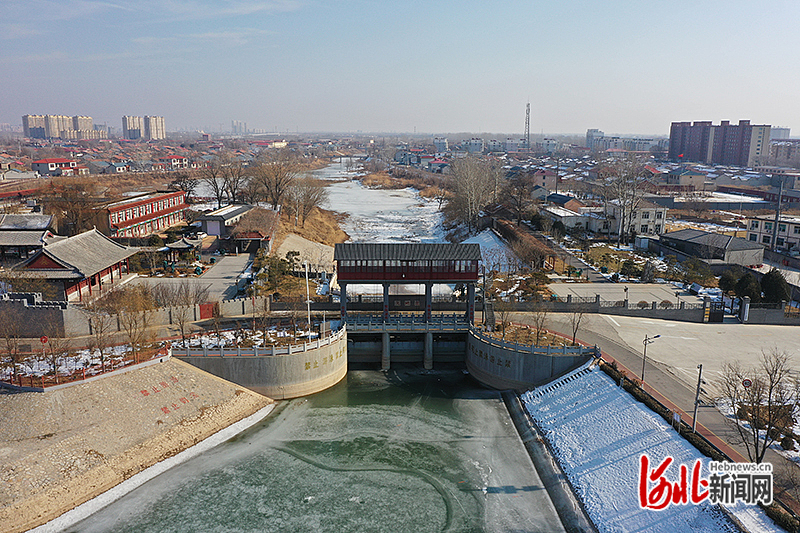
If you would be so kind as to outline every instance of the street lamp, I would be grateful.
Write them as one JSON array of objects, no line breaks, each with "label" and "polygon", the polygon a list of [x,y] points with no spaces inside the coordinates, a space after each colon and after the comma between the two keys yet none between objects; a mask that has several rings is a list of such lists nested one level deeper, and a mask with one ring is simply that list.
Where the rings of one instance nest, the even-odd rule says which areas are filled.
[{"label": "street lamp", "polygon": [[698,407],[700,403],[700,398],[701,386],[704,382],[702,379],[702,373],[703,367],[702,363],[697,365],[698,371],[698,379],[695,398],[694,403],[694,407],[692,428],[692,432],[695,433],[696,427]]},{"label": "street lamp", "polygon": [[656,339],[660,337],[660,335],[656,335],[652,337],[649,337],[646,335],[643,341],[643,360],[641,377],[642,385],[643,386],[645,382],[645,375],[646,353],[647,345],[652,343]]}]

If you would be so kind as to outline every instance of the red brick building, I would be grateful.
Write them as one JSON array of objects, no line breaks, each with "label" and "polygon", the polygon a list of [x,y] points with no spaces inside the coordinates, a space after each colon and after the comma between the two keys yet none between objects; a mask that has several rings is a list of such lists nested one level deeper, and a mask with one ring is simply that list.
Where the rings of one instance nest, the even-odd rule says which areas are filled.
[{"label": "red brick building", "polygon": [[188,207],[185,200],[186,191],[158,191],[117,201],[98,207],[97,226],[103,233],[112,237],[139,237],[156,233],[185,220],[185,212]]}]

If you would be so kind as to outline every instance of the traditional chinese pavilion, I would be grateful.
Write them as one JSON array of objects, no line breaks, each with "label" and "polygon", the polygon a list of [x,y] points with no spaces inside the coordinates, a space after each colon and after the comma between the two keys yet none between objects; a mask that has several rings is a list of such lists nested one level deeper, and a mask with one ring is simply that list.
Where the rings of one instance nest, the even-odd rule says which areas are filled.
[{"label": "traditional chinese pavilion", "polygon": [[443,284],[462,283],[466,285],[468,305],[467,314],[470,324],[474,319],[475,284],[478,280],[478,264],[481,258],[479,244],[396,244],[344,243],[335,245],[334,256],[337,266],[337,277],[340,288],[341,316],[344,321],[347,315],[347,284],[383,284],[383,311],[384,321],[389,319],[389,289],[392,284],[424,284],[426,293],[425,316],[426,321],[431,320],[432,288],[434,283]]}]

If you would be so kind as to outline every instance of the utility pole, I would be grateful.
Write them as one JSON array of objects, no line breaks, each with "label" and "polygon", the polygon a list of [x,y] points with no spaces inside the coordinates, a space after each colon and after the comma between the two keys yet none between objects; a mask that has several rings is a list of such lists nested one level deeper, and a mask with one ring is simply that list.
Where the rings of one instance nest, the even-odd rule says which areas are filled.
[{"label": "utility pole", "polygon": [[778,199],[774,223],[772,232],[771,245],[771,250],[774,252],[777,246],[777,241],[778,227],[779,223],[782,204],[783,189],[784,183],[784,178],[782,175],[780,178],[780,183]]}]

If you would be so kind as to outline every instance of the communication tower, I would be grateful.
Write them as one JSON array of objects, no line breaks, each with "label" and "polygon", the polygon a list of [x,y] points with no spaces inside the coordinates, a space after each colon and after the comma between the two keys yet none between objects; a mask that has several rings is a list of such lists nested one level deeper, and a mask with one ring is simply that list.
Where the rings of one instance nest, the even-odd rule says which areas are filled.
[{"label": "communication tower", "polygon": [[530,149],[531,145],[530,144],[530,104],[528,101],[526,108],[526,112],[524,133],[525,145],[525,149]]}]

